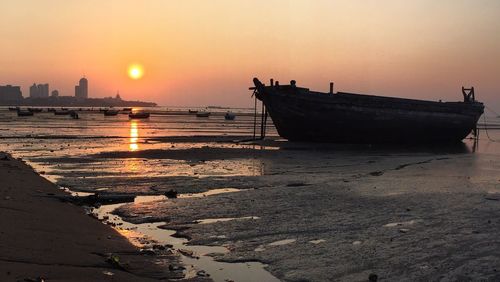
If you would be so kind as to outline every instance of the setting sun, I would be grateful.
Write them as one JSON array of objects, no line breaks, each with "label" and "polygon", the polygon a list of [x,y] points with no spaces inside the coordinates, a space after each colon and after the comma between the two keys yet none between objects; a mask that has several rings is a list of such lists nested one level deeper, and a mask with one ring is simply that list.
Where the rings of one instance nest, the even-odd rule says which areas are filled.
[{"label": "setting sun", "polygon": [[143,75],[144,71],[142,66],[137,64],[132,64],[134,65],[130,65],[128,69],[128,73],[129,77],[136,80],[141,78]]}]

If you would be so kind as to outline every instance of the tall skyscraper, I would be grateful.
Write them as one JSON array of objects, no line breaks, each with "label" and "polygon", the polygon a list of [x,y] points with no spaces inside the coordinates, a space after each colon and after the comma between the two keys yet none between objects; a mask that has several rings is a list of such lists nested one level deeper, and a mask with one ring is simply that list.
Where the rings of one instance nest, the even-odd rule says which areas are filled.
[{"label": "tall skyscraper", "polygon": [[75,88],[75,97],[79,99],[87,99],[88,97],[88,80],[84,77],[79,80],[79,85],[76,85]]},{"label": "tall skyscraper", "polygon": [[32,98],[38,98],[39,96],[38,88],[36,84],[34,83],[31,87],[30,85],[29,92],[29,97]]}]

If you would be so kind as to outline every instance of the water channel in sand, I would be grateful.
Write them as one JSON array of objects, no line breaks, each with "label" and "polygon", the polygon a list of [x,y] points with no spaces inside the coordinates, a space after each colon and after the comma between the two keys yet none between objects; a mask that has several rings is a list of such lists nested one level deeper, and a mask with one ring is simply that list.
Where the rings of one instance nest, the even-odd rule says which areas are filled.
[{"label": "water channel in sand", "polygon": [[[135,224],[124,221],[120,216],[113,214],[114,210],[128,203],[121,203],[119,204],[103,205],[97,208],[91,209],[90,212],[96,214],[99,219],[112,225],[135,245],[147,248],[147,246],[142,242],[146,241],[150,244],[169,245],[181,255],[181,260],[186,268],[185,273],[187,278],[189,278],[197,276],[198,271],[202,270],[209,274],[214,281],[227,281],[250,282],[255,281],[270,282],[281,281],[265,270],[266,265],[260,262],[249,262],[231,263],[215,261],[211,254],[230,252],[227,248],[220,246],[189,245],[187,239],[183,238],[175,237],[176,230],[163,229],[164,222],[147,223]],[[221,188],[202,193],[186,194],[179,195],[179,198],[193,198],[202,197],[224,193],[231,193],[238,192],[238,189],[230,188]],[[153,196],[136,196],[133,203],[143,203],[157,201],[168,200],[165,196],[159,195]],[[243,218],[207,219],[198,221],[198,224],[208,224],[219,221],[238,220],[257,220],[257,217],[245,217]],[[93,193],[74,192],[65,188],[65,190],[75,196],[87,196]],[[192,255],[185,254],[192,252]]]}]

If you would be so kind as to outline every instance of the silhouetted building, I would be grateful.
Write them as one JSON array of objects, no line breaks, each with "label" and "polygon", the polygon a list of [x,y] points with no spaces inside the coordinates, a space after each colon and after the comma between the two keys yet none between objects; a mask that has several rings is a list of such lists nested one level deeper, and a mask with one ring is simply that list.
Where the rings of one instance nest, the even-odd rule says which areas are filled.
[{"label": "silhouetted building", "polygon": [[3,102],[18,102],[22,100],[23,99],[21,91],[19,86],[5,85],[7,86],[0,86],[0,101]]},{"label": "silhouetted building", "polygon": [[88,80],[85,78],[81,78],[78,85],[75,86],[75,97],[79,99],[87,99],[88,97]]},{"label": "silhouetted building", "polygon": [[31,87],[30,85],[29,92],[30,93],[29,96],[31,98],[38,98],[39,96],[38,92],[38,88],[36,84],[34,83]]},{"label": "silhouetted building", "polygon": [[49,96],[49,84],[40,84],[36,85],[35,82],[30,88],[30,98],[48,98]]},{"label": "silhouetted building", "polygon": [[58,90],[53,90],[51,93],[51,97],[59,97],[59,93]]},{"label": "silhouetted building", "polygon": [[36,87],[38,87],[38,92],[39,96],[37,97],[42,98],[48,98],[49,96],[49,84],[40,84]]}]

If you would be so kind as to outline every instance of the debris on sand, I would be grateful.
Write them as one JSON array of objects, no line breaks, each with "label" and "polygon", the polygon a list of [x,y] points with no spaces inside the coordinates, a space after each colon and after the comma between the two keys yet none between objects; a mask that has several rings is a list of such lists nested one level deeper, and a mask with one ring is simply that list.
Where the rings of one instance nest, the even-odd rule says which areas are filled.
[{"label": "debris on sand", "polygon": [[376,171],[368,173],[372,176],[380,176],[384,174],[384,172],[380,171]]},{"label": "debris on sand", "polygon": [[298,183],[290,183],[285,186],[290,187],[298,187],[311,185],[306,183],[300,182],[296,182]]},{"label": "debris on sand", "polygon": [[170,199],[174,198],[177,198],[178,194],[178,193],[175,189],[171,189],[167,191],[163,194],[168,198]]},{"label": "debris on sand", "polygon": [[204,277],[209,277],[210,275],[203,270],[201,270],[197,272],[197,276]]},{"label": "debris on sand", "polygon": [[488,197],[483,198],[486,200],[496,201],[500,201],[500,199],[498,198]]},{"label": "debris on sand", "polygon": [[178,252],[185,256],[197,259],[199,259],[199,257],[195,255],[193,251],[185,249],[178,249]]}]

